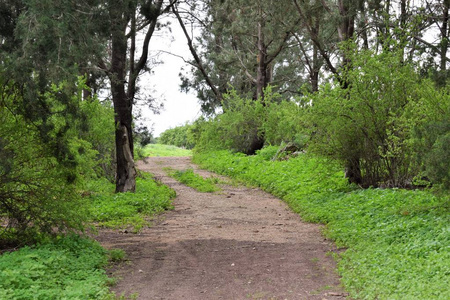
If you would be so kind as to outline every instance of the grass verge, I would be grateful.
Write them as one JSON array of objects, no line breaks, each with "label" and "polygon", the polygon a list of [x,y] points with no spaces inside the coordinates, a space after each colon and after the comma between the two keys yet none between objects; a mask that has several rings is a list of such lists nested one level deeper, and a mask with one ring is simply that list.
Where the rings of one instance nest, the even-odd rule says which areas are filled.
[{"label": "grass verge", "polygon": [[193,169],[179,170],[174,170],[169,168],[165,170],[168,172],[168,175],[174,178],[178,181],[190,187],[191,187],[200,192],[208,192],[210,193],[222,190],[216,185],[220,181],[216,178],[204,178],[198,174],[194,173]]},{"label": "grass verge", "polygon": [[287,161],[269,161],[274,149],[264,149],[256,156],[246,156],[223,151],[194,154],[194,161],[203,167],[255,185],[285,200],[293,210],[301,215],[304,220],[328,224],[323,233],[337,242],[337,246],[349,248],[338,257],[338,266],[343,284],[352,297],[358,299],[446,299],[450,293],[450,231],[449,194],[437,196],[428,191],[392,189],[370,189],[364,190],[348,185],[340,166],[335,162],[314,157],[305,154]]},{"label": "grass verge", "polygon": [[92,183],[89,189],[95,191],[93,195],[90,196],[91,200],[90,211],[92,216],[92,220],[100,226],[112,228],[130,228],[133,232],[137,232],[144,226],[148,224],[148,218],[154,215],[173,208],[171,201],[175,196],[175,192],[168,187],[153,180],[150,174],[146,173],[142,173],[136,180],[136,193],[114,193],[115,185],[105,180],[99,180]]}]

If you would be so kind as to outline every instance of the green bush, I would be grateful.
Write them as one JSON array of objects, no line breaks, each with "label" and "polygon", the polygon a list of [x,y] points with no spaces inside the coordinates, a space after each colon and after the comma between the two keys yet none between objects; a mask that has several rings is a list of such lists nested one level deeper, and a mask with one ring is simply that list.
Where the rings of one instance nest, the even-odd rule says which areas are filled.
[{"label": "green bush", "polygon": [[[12,86],[3,85],[0,106],[0,180],[0,217],[6,226],[0,226],[0,239],[5,240],[15,239],[21,243],[26,243],[39,237],[40,233],[52,234],[56,231],[82,230],[85,217],[85,206],[77,191],[77,187],[82,183],[85,177],[94,176],[95,160],[97,152],[93,150],[90,143],[82,138],[79,134],[81,125],[70,117],[66,118],[61,112],[67,107],[55,100],[54,96],[62,90],[65,86],[53,86],[52,90],[43,95],[50,115],[44,120],[31,122],[20,113],[18,102],[22,100],[17,91]],[[78,101],[78,95],[74,95],[69,101],[74,103]]]},{"label": "green bush", "polygon": [[450,190],[450,159],[449,155],[450,123],[450,92],[449,88],[436,89],[433,85],[429,84],[421,86],[421,93],[422,97],[416,102],[411,103],[406,107],[405,122],[409,122],[412,132],[411,136],[408,142],[411,149],[413,149],[413,160],[420,172],[418,177],[423,176],[427,178],[433,183],[442,186],[445,190]]},{"label": "green bush", "polygon": [[[427,111],[419,106],[428,105],[439,98],[448,103],[448,95],[442,96],[429,80],[421,80],[412,66],[407,64],[395,53],[374,54],[369,51],[354,51],[350,56],[353,65],[343,73],[349,88],[343,88],[339,84],[323,86],[317,94],[311,96],[312,102],[309,114],[313,138],[310,150],[345,162],[351,181],[366,187],[389,186],[403,187],[411,185],[412,180],[418,173],[418,167],[414,162],[414,154],[424,150],[410,145],[413,129],[424,119],[429,119],[431,111]],[[444,112],[448,115],[448,109]]]},{"label": "green bush", "polygon": [[111,104],[107,101],[103,103],[96,98],[93,98],[86,101],[80,101],[80,110],[84,117],[82,121],[81,136],[82,139],[90,143],[92,148],[97,152],[95,156],[95,164],[94,168],[96,177],[107,177],[109,180],[114,181],[115,171],[115,136],[114,111]]},{"label": "green bush", "polygon": [[193,159],[203,167],[250,183],[284,199],[294,211],[300,214],[305,221],[325,223],[324,234],[336,241],[339,246],[349,248],[339,256],[338,265],[343,284],[353,299],[446,299],[450,291],[450,240],[449,229],[450,219],[448,194],[438,197],[427,191],[392,189],[362,189],[348,185],[343,173],[341,165],[335,161],[315,157],[310,154],[302,154],[287,161],[267,161],[268,153],[273,153],[273,149],[255,156],[245,156],[241,154],[232,154],[228,151],[217,151],[206,153],[196,153]]},{"label": "green bush", "polygon": [[87,207],[79,192],[85,189],[85,185],[90,179],[108,175],[112,177],[111,173],[114,149],[114,133],[113,110],[95,99],[81,100],[82,91],[86,87],[81,77],[76,85],[76,91],[72,90],[73,86],[67,83],[51,86],[38,97],[40,108],[46,108],[39,117],[27,115],[26,109],[31,109],[23,98],[21,93],[10,83],[2,82],[0,77],[0,159],[0,217],[8,225],[0,227],[0,239],[7,240],[15,239],[23,243],[34,240],[42,233],[49,234],[71,230],[83,230]]}]

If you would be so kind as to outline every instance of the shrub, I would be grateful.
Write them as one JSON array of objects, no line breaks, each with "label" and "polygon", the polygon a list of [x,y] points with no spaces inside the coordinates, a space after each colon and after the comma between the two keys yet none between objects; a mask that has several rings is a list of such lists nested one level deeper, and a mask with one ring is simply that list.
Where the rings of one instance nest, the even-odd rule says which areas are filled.
[{"label": "shrub", "polygon": [[137,232],[144,226],[148,224],[148,218],[166,210],[172,209],[171,199],[175,198],[175,192],[166,186],[154,181],[149,174],[143,173],[136,180],[136,193],[114,193],[115,186],[103,178],[95,181],[91,181],[89,188],[93,193],[89,198],[90,202],[90,213],[92,220],[100,226],[116,228],[132,228],[133,231]]},{"label": "shrub", "polygon": [[450,88],[436,89],[432,84],[427,85],[422,85],[420,90],[422,97],[416,102],[411,102],[406,108],[405,119],[405,123],[409,122],[412,132],[410,139],[408,140],[410,148],[413,150],[413,160],[419,172],[418,179],[422,177],[428,178],[431,182],[439,185],[445,189],[450,190],[450,153],[449,149],[450,131],[450,120],[448,116],[450,115]]},{"label": "shrub", "polygon": [[421,80],[411,65],[404,63],[396,53],[385,53],[376,55],[369,51],[359,51],[351,55],[352,67],[345,71],[345,79],[348,83],[348,88],[326,84],[317,94],[312,96],[312,104],[309,115],[312,129],[313,141],[311,151],[344,161],[351,181],[366,187],[371,186],[393,186],[402,187],[409,186],[419,170],[413,161],[413,155],[421,150],[411,146],[410,141],[413,129],[419,124],[418,119],[429,118],[428,112],[417,110],[421,103],[431,103],[438,93],[429,80]]},{"label": "shrub", "polygon": [[[10,87],[6,87],[6,91],[1,94],[0,117],[0,155],[2,159],[0,163],[0,219],[8,225],[0,228],[0,239],[18,239],[22,244],[38,237],[40,233],[52,234],[56,231],[64,231],[72,229],[82,230],[85,217],[84,206],[77,192],[77,184],[81,183],[83,177],[92,175],[95,164],[96,151],[91,148],[91,144],[83,139],[78,135],[79,127],[68,124],[74,119],[65,117],[61,112],[66,107],[53,99],[53,94],[59,92],[60,87],[53,87],[53,92],[48,92],[44,97],[51,114],[45,120],[31,122],[18,112],[17,101],[21,101],[20,95]],[[78,101],[75,95],[73,101]]]},{"label": "shrub", "polygon": [[87,218],[85,200],[81,198],[79,192],[90,179],[106,175],[111,168],[114,145],[114,129],[112,109],[96,100],[81,101],[82,90],[85,86],[81,78],[77,86],[77,91],[68,88],[69,84],[52,85],[47,91],[39,95],[40,107],[45,109],[40,116],[27,116],[25,110],[30,108],[21,95],[11,84],[3,83],[0,97],[0,219],[7,227],[0,227],[0,238],[7,240],[12,239],[25,243],[39,237],[41,233],[50,234],[74,230],[78,231],[83,230],[83,223]]}]

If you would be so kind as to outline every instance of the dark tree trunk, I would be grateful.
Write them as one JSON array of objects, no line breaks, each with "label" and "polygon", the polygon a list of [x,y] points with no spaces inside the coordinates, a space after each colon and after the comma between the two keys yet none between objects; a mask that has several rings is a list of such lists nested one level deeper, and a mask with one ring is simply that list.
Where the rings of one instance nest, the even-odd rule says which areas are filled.
[{"label": "dark tree trunk", "polygon": [[444,0],[443,6],[443,10],[442,25],[440,30],[441,32],[441,42],[440,46],[441,50],[440,57],[440,71],[445,72],[447,68],[446,69],[447,59],[447,54],[449,43],[449,35],[450,31],[448,21],[449,23],[449,18],[450,0]]},{"label": "dark tree trunk", "polygon": [[110,80],[112,96],[115,114],[115,123],[116,129],[115,133],[116,151],[116,162],[117,166],[116,175],[116,192],[120,192],[135,191],[135,180],[136,172],[134,164],[132,126],[132,99],[128,99],[125,87],[126,79],[127,40],[125,32],[128,21],[117,13],[114,18],[118,23],[112,33],[112,50]]},{"label": "dark tree trunk", "polygon": [[258,35],[258,40],[257,44],[258,54],[257,66],[256,87],[256,99],[261,99],[261,101],[264,101],[264,90],[267,84],[267,63],[266,65],[267,57],[267,50],[266,46],[264,42],[264,36],[263,29],[264,25],[262,19],[258,24],[258,29],[257,27]]}]

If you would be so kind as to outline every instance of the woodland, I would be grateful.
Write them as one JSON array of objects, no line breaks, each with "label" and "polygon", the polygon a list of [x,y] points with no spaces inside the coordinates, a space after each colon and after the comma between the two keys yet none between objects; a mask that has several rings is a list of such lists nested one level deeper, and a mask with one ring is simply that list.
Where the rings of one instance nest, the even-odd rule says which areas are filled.
[{"label": "woodland", "polygon": [[[193,160],[201,166],[262,188],[286,201],[292,209],[308,221],[327,224],[326,236],[349,249],[340,260],[339,271],[345,287],[355,299],[444,299],[450,285],[449,191],[450,187],[450,83],[449,25],[450,0],[189,0],[0,0],[0,250],[0,298],[31,299],[30,290],[18,288],[29,283],[19,275],[22,271],[6,271],[15,261],[13,255],[40,256],[53,261],[58,254],[48,254],[52,251],[63,251],[67,261],[83,251],[83,265],[90,277],[71,290],[66,288],[68,298],[98,299],[110,297],[106,275],[100,271],[108,262],[124,256],[120,251],[107,251],[82,234],[96,226],[117,227],[132,224],[136,231],[147,224],[144,217],[170,209],[174,192],[136,169],[135,162],[148,155],[154,142],[193,150]],[[196,93],[204,115],[194,122],[168,130],[155,140],[150,129],[140,125],[138,104],[158,110],[157,99],[143,89],[142,75],[151,71],[158,58],[151,57],[148,50],[154,36],[174,26],[180,26],[192,57],[180,74],[182,84],[172,88]],[[49,283],[42,293],[44,299],[63,297]],[[39,278],[45,271],[37,270],[30,278]],[[401,273],[408,268],[413,273],[405,279]],[[397,271],[378,264],[384,261]],[[87,294],[76,294],[85,288]]]}]

